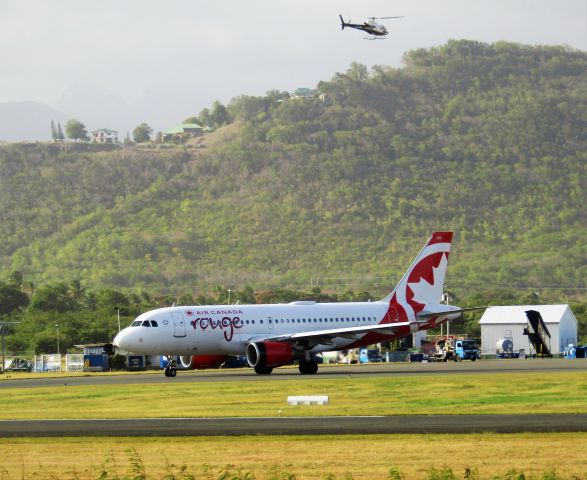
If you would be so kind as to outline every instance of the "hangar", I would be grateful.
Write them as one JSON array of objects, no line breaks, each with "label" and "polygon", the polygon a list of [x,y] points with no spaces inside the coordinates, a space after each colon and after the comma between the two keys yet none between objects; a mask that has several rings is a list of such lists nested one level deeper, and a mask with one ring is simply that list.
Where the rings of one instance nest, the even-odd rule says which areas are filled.
[{"label": "hangar", "polygon": [[523,334],[528,325],[528,321],[525,311],[534,310],[540,313],[550,334],[550,345],[551,353],[555,355],[561,353],[568,344],[577,344],[577,321],[568,304],[559,304],[557,305],[534,305],[500,306],[490,307],[486,309],[479,322],[481,327],[481,354],[486,355],[495,355],[497,351],[497,341],[509,338],[513,344],[513,352],[519,352],[522,348],[527,355],[532,352],[528,336]]}]

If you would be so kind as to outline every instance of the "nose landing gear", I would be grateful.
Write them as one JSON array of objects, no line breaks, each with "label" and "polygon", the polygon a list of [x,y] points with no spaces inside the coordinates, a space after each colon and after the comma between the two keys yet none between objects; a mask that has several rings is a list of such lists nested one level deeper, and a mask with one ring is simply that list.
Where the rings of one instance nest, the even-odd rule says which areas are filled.
[{"label": "nose landing gear", "polygon": [[168,364],[165,367],[164,372],[166,377],[175,377],[177,373],[176,362],[173,358],[172,354],[167,356],[168,360]]}]

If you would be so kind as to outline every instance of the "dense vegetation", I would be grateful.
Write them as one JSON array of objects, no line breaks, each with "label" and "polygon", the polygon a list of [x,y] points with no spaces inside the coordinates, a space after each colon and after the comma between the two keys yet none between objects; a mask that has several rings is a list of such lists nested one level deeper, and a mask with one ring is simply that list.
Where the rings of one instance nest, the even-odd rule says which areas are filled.
[{"label": "dense vegetation", "polygon": [[112,288],[139,296],[144,289],[176,297],[211,291],[215,284],[307,290],[319,284],[324,291],[367,290],[381,296],[399,277],[433,229],[454,229],[456,237],[447,280],[448,290],[462,303],[500,303],[516,298],[532,302],[584,301],[587,288],[586,204],[587,161],[587,54],[562,47],[533,47],[507,43],[486,44],[469,41],[451,41],[442,47],[408,52],[402,69],[352,64],[348,71],[318,85],[322,97],[293,101],[281,92],[270,92],[264,97],[237,97],[226,107],[225,126],[205,138],[206,149],[99,149],[86,145],[11,145],[0,147],[0,279],[18,269],[26,281],[41,285],[78,281],[89,290]]}]

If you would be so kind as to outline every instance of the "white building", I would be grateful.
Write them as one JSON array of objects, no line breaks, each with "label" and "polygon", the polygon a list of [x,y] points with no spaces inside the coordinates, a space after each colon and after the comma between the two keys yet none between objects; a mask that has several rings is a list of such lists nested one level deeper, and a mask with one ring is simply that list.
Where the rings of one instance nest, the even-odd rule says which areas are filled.
[{"label": "white building", "polygon": [[118,132],[114,130],[106,128],[102,128],[94,131],[92,131],[92,143],[110,143],[115,144],[119,143],[118,136]]},{"label": "white building", "polygon": [[513,343],[513,351],[517,352],[522,348],[527,355],[532,352],[528,336],[524,334],[524,330],[527,326],[528,322],[525,311],[534,310],[540,313],[550,334],[550,341],[551,353],[555,355],[561,353],[568,344],[577,344],[577,321],[569,306],[565,304],[558,305],[538,305],[504,306],[489,307],[484,313],[479,322],[481,326],[481,354],[496,354],[496,345],[499,340],[510,339]]}]

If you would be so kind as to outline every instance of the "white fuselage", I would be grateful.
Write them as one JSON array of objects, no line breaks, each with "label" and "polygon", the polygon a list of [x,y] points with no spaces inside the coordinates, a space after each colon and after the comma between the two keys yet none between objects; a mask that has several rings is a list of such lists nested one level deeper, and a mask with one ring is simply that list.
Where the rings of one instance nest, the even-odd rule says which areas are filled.
[{"label": "white fuselage", "polygon": [[[287,304],[199,306],[185,306],[162,308],[141,314],[131,325],[119,332],[114,341],[115,345],[126,351],[139,354],[182,355],[219,354],[244,355],[247,344],[258,339],[304,332],[312,332],[380,324],[390,305],[385,301],[372,302],[334,303],[294,302]],[[366,333],[350,338],[335,338],[325,343],[312,346],[314,352],[341,349],[348,345],[356,344]],[[409,330],[400,335],[389,336],[389,340],[409,334]]]}]

